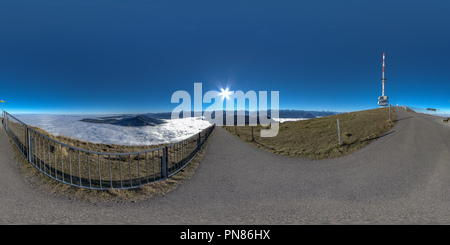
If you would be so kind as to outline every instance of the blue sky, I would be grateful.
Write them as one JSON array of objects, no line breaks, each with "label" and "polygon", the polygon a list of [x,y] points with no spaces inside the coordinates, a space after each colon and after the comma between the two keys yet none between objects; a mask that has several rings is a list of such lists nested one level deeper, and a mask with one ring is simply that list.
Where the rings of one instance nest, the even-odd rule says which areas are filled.
[{"label": "blue sky", "polygon": [[5,109],[12,113],[128,113],[171,111],[178,105],[170,102],[172,94],[179,89],[193,94],[194,83],[202,83],[204,92],[227,86],[233,91],[279,91],[281,109],[295,109],[345,111],[372,109],[377,107],[377,99],[381,94],[382,53],[386,51],[386,92],[391,103],[416,107],[430,107],[450,111],[450,2],[443,0],[416,1],[412,0],[349,1],[319,0],[272,1],[121,1],[43,0],[39,1],[1,0],[0,8],[0,100],[6,100]]}]

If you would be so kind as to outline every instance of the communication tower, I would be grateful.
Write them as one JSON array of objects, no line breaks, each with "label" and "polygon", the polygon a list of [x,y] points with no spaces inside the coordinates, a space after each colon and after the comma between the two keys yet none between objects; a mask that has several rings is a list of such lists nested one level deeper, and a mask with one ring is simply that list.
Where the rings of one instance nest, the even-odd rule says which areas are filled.
[{"label": "communication tower", "polygon": [[385,53],[383,53],[382,73],[382,96],[378,97],[378,105],[385,107],[389,105],[388,96],[385,95],[385,80],[386,82],[385,73]]}]

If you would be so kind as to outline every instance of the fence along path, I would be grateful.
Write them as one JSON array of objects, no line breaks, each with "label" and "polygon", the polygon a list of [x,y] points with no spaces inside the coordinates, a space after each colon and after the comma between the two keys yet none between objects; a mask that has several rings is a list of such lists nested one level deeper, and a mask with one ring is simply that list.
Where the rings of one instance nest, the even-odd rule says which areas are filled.
[{"label": "fence along path", "polygon": [[187,139],[162,147],[139,152],[123,153],[111,153],[91,151],[68,145],[46,136],[27,125],[5,111],[3,117],[3,125],[6,131],[24,157],[34,166],[44,174],[58,181],[74,186],[92,189],[126,189],[135,188],[148,183],[163,180],[175,174],[187,165],[196,155],[203,146],[214,129],[214,125]]}]

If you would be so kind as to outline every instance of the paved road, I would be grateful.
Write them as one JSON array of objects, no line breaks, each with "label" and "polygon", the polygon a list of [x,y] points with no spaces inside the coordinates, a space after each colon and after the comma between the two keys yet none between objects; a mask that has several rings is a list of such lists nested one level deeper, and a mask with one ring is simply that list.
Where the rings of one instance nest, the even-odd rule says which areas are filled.
[{"label": "paved road", "polygon": [[34,223],[56,223],[83,224],[88,223],[121,224],[125,223],[166,224],[351,224],[423,224],[450,223],[450,130],[432,117],[410,113],[396,108],[399,121],[388,133],[365,148],[349,156],[331,160],[315,161],[282,157],[262,151],[242,142],[221,128],[216,129],[202,163],[191,180],[165,196],[129,204],[92,204],[55,197],[37,190],[22,180],[16,169],[5,131],[0,129],[0,223],[9,224]]}]

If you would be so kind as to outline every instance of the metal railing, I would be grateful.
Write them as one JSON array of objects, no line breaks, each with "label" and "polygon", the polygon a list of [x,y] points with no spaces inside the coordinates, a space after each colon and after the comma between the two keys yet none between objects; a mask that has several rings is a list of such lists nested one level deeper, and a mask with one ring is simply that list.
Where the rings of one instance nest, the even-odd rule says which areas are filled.
[{"label": "metal railing", "polygon": [[185,167],[196,155],[206,142],[214,129],[215,125],[210,126],[199,133],[185,140],[158,148],[144,151],[127,153],[109,153],[92,151],[79,148],[57,141],[35,130],[8,113],[3,112],[3,126],[17,148],[30,163],[40,171],[49,177],[69,185],[92,189],[127,189],[139,187],[145,184],[162,180],[173,175]]}]

